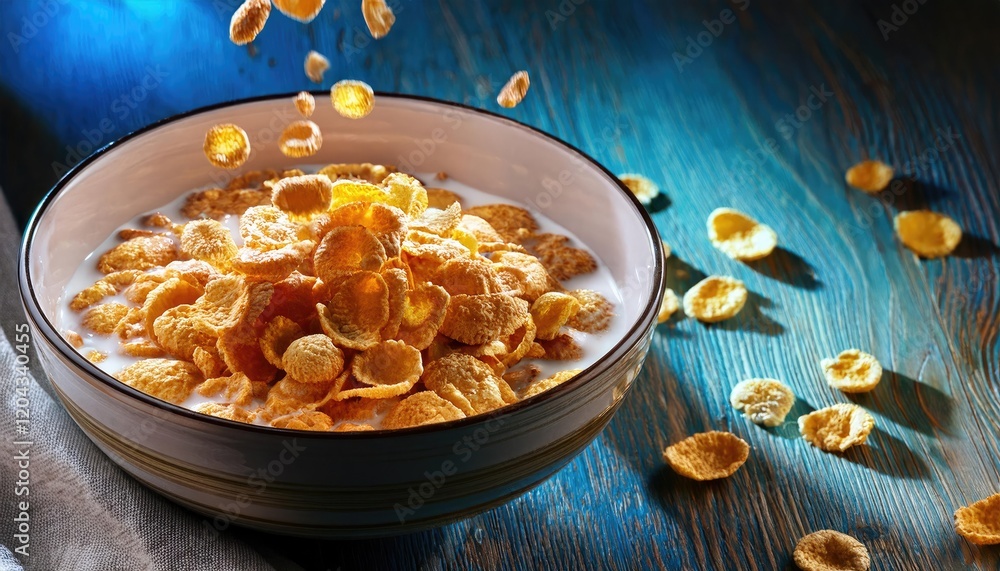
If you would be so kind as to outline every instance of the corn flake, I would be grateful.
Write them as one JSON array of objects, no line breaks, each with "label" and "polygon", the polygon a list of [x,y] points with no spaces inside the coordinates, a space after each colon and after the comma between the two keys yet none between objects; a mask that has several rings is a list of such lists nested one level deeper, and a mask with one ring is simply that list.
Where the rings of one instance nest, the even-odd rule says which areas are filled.
[{"label": "corn flake", "polygon": [[778,380],[765,378],[743,380],[733,388],[730,395],[730,403],[732,407],[743,412],[754,423],[769,427],[773,427],[781,425],[795,403],[795,396],[790,388]]},{"label": "corn flake", "polygon": [[430,346],[446,317],[450,296],[442,287],[428,283],[417,286],[407,292],[401,322],[396,338],[419,350],[423,350]]},{"label": "corn flake", "polygon": [[129,270],[145,271],[160,266],[164,266],[177,258],[177,249],[174,241],[168,237],[159,235],[150,237],[137,237],[119,244],[101,256],[98,261],[98,270],[105,274]]},{"label": "corn flake", "polygon": [[347,179],[364,181],[376,185],[381,184],[389,174],[396,171],[396,167],[377,164],[367,163],[339,163],[327,165],[317,173],[327,175],[331,180]]},{"label": "corn flake", "polygon": [[830,452],[842,452],[853,446],[864,444],[874,426],[874,420],[872,416],[858,405],[839,403],[823,409],[818,410],[798,418],[799,430],[805,440],[822,450]]},{"label": "corn flake", "polygon": [[720,431],[710,431],[696,434],[667,447],[663,453],[663,458],[678,474],[695,480],[704,481],[725,478],[737,471],[746,461],[749,455],[749,445],[743,440],[731,433]]},{"label": "corn flake", "polygon": [[311,409],[317,406],[330,390],[331,383],[313,383],[297,381],[290,376],[286,376],[274,384],[267,393],[265,404],[260,414],[262,419],[267,420],[296,412],[305,409]]},{"label": "corn flake", "polygon": [[726,276],[709,276],[694,286],[684,295],[683,302],[685,313],[703,322],[710,323],[726,320],[736,315],[744,306],[748,297],[748,292],[742,281]]},{"label": "corn flake", "polygon": [[83,315],[81,319],[81,325],[88,330],[101,334],[107,335],[112,334],[120,321],[125,318],[129,311],[128,306],[117,302],[110,302],[91,307]]},{"label": "corn flake", "polygon": [[522,292],[522,297],[529,302],[533,302],[546,292],[561,289],[558,283],[548,273],[544,266],[534,257],[524,253],[506,251],[493,254],[493,261],[500,266],[519,270],[524,273],[519,285]]},{"label": "corn flake", "polygon": [[919,256],[928,259],[943,257],[952,253],[958,245],[962,238],[962,229],[954,220],[943,214],[926,210],[900,212],[895,216],[894,223],[896,234],[906,247]]},{"label": "corn flake", "polygon": [[576,315],[567,323],[571,327],[584,333],[593,333],[606,330],[610,324],[614,307],[602,294],[591,290],[580,289],[567,292],[580,302],[580,308]]},{"label": "corn flake", "polygon": [[1000,545],[1000,492],[989,497],[957,510],[954,515],[955,528],[958,534],[977,545]]},{"label": "corn flake", "polygon": [[388,34],[395,21],[395,16],[391,8],[387,6],[385,0],[362,0],[362,10],[364,18],[371,35],[375,39],[379,39]]},{"label": "corn flake", "polygon": [[357,80],[342,80],[332,86],[330,94],[333,107],[341,116],[351,119],[359,119],[368,115],[374,107],[374,92],[368,84]]},{"label": "corn flake", "polygon": [[328,305],[317,304],[322,330],[339,346],[363,351],[376,345],[380,340],[380,330],[388,323],[389,310],[388,288],[383,278],[377,273],[368,271],[359,271],[342,281]]},{"label": "corn flake", "polygon": [[270,0],[245,0],[232,16],[230,24],[230,40],[237,45],[244,45],[252,42],[264,27],[270,13],[271,5]]},{"label": "corn flake", "polygon": [[339,226],[327,233],[316,250],[313,261],[316,275],[325,282],[332,283],[345,276],[360,270],[372,272],[378,272],[387,259],[384,246],[372,232],[363,226]]},{"label": "corn flake", "polygon": [[433,187],[426,187],[429,207],[445,210],[453,204],[458,204],[461,209],[461,197],[457,194],[451,191],[445,189]]},{"label": "corn flake", "polygon": [[229,261],[237,254],[237,247],[229,229],[216,220],[207,219],[191,221],[184,225],[180,238],[180,252],[182,256],[207,262],[217,267],[225,268]]},{"label": "corn flake", "polygon": [[305,73],[310,80],[315,83],[322,83],[324,79],[323,76],[330,66],[329,60],[324,56],[318,52],[312,50],[308,52],[304,65]]},{"label": "corn flake", "polygon": [[664,295],[658,314],[658,323],[664,323],[669,320],[674,313],[676,313],[679,308],[679,300],[675,292],[671,289],[667,288],[664,293]]},{"label": "corn flake", "polygon": [[330,208],[333,198],[333,182],[324,175],[304,175],[281,179],[272,186],[272,204],[294,221],[306,221],[315,215],[324,212]]},{"label": "corn flake", "polygon": [[489,411],[517,401],[516,395],[503,379],[495,375],[493,370],[487,365],[474,357],[460,353],[455,353],[429,363],[424,372],[422,379],[425,386],[456,406],[466,415],[473,415]]},{"label": "corn flake", "polygon": [[258,250],[272,250],[284,247],[298,240],[298,228],[284,212],[270,205],[262,206],[249,207],[240,218],[239,232],[245,246]]},{"label": "corn flake", "polygon": [[710,214],[707,224],[709,238],[713,246],[731,258],[742,261],[754,261],[765,257],[771,253],[777,245],[777,233],[768,226],[760,223],[749,216],[737,210],[730,208],[718,208]]},{"label": "corn flake", "polygon": [[145,320],[145,330],[151,337],[154,333],[154,321],[169,309],[181,305],[194,303],[203,293],[203,288],[178,278],[171,278],[160,284],[147,295],[141,310]]},{"label": "corn flake", "polygon": [[[465,213],[485,220],[492,229],[502,237],[503,241],[507,242],[518,243],[526,237],[534,234],[539,228],[537,223],[529,211],[521,207],[507,204],[493,204],[472,207],[466,210]],[[489,241],[481,239],[479,241]]]},{"label": "corn flake", "polygon": [[280,281],[286,278],[311,256],[316,244],[310,240],[305,240],[274,250],[262,251],[251,248],[240,248],[236,256],[232,261],[232,268],[237,271],[256,279],[274,282]]},{"label": "corn flake", "polygon": [[465,413],[449,401],[439,396],[434,391],[421,391],[410,396],[400,402],[388,411],[382,422],[383,428],[388,429],[404,428],[461,419],[466,417]]},{"label": "corn flake", "polygon": [[617,175],[619,179],[643,205],[649,205],[660,193],[660,188],[653,181],[642,175],[631,173]]},{"label": "corn flake", "polygon": [[273,419],[270,423],[272,427],[297,430],[322,431],[331,431],[333,424],[332,419],[327,415],[321,412],[313,410],[314,411],[307,411],[299,412]]},{"label": "corn flake", "polygon": [[319,13],[324,6],[325,0],[272,0],[275,7],[282,13],[291,18],[299,21],[305,23],[312,21]]},{"label": "corn flake", "polygon": [[250,142],[246,132],[236,124],[220,124],[214,126],[206,133],[203,150],[205,155],[214,166],[225,169],[235,169],[239,167],[250,157]]},{"label": "corn flake", "polygon": [[529,249],[538,259],[548,271],[551,276],[558,280],[567,280],[576,276],[589,273],[597,270],[597,263],[591,254],[585,250],[569,246],[569,238],[561,235],[547,233],[535,235]]},{"label": "corn flake", "polygon": [[869,392],[877,386],[881,379],[883,371],[882,367],[874,356],[856,349],[849,349],[842,352],[834,359],[822,359],[821,364],[828,384],[832,387],[846,393],[856,393]]},{"label": "corn flake", "polygon": [[153,322],[153,335],[158,344],[170,355],[185,360],[191,360],[197,347],[205,349],[214,348],[218,339],[217,329],[206,319],[206,315],[193,305],[182,305],[167,310]]},{"label": "corn flake", "polygon": [[559,372],[550,377],[537,381],[529,385],[522,395],[525,399],[547,391],[554,387],[564,383],[578,375],[583,370],[579,369],[574,369]]},{"label": "corn flake", "polygon": [[829,530],[823,530],[806,535],[799,540],[793,553],[793,559],[797,567],[805,571],[868,571],[870,567],[870,556],[865,546],[855,538],[837,531]]},{"label": "corn flake", "polygon": [[70,330],[63,330],[63,336],[66,341],[70,343],[71,346],[78,349],[83,347],[84,342],[82,336],[78,333],[74,331]]},{"label": "corn flake", "polygon": [[582,304],[573,296],[557,292],[550,292],[542,295],[531,305],[531,316],[537,328],[535,338],[541,340],[552,340],[558,335],[561,328],[576,315]]},{"label": "corn flake", "polygon": [[215,417],[249,424],[253,423],[257,413],[255,413],[244,409],[234,404],[222,404],[209,402],[203,403],[195,407],[195,411],[203,414],[210,415]]},{"label": "corn flake", "polygon": [[291,378],[301,382],[314,383],[325,383],[333,381],[344,369],[344,353],[334,345],[333,340],[322,334],[315,334],[298,338],[291,342],[282,356],[282,367]]},{"label": "corn flake", "polygon": [[182,361],[163,359],[145,359],[128,366],[117,374],[116,378],[126,384],[147,394],[178,405],[187,398],[202,380],[200,372],[194,364]]},{"label": "corn flake", "polygon": [[565,333],[561,333],[551,340],[538,340],[537,342],[545,352],[539,357],[546,360],[569,361],[577,360],[583,357],[583,349],[572,335]]},{"label": "corn flake", "polygon": [[515,72],[503,87],[497,97],[497,101],[500,106],[506,108],[513,108],[521,102],[529,89],[530,83],[530,79],[527,71],[521,71]]},{"label": "corn flake", "polygon": [[892,167],[880,161],[874,160],[870,160],[861,162],[848,169],[845,175],[846,182],[851,186],[867,193],[872,194],[882,191],[888,186],[894,175],[894,171]]},{"label": "corn flake", "polygon": [[307,91],[302,91],[296,95],[293,102],[298,112],[302,117],[307,118],[311,117],[315,109],[315,99],[313,95]]},{"label": "corn flake", "polygon": [[472,345],[480,344],[504,336],[510,335],[525,322],[529,315],[529,303],[522,299],[501,294],[459,295],[451,296],[440,332],[445,335],[460,342]]},{"label": "corn flake", "polygon": [[192,356],[192,361],[198,368],[201,372],[203,377],[207,379],[222,377],[226,368],[225,364],[214,348],[207,348],[195,346]]},{"label": "corn flake", "polygon": [[154,342],[146,339],[139,339],[121,343],[119,349],[122,354],[130,357],[143,358],[155,358],[164,357],[166,354],[162,348]]}]

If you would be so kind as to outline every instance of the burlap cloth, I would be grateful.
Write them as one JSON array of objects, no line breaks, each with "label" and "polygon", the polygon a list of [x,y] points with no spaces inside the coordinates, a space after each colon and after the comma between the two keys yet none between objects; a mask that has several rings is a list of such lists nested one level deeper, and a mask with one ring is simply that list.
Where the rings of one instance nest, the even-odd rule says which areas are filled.
[{"label": "burlap cloth", "polygon": [[[5,397],[0,426],[0,570],[116,571],[121,570],[251,570],[302,569],[274,555],[264,556],[226,531],[218,535],[208,532],[201,516],[176,505],[142,486],[109,460],[74,423],[56,399],[32,349],[28,349],[29,434],[16,434],[15,410],[17,395],[17,351],[11,343],[26,322],[17,289],[17,256],[21,237],[7,204],[0,193],[0,322],[0,377]],[[23,522],[19,503],[28,501],[27,556],[15,551],[25,544],[17,536]],[[26,450],[29,478],[26,485],[18,477]],[[30,446],[18,446],[15,442],[31,441]]]}]

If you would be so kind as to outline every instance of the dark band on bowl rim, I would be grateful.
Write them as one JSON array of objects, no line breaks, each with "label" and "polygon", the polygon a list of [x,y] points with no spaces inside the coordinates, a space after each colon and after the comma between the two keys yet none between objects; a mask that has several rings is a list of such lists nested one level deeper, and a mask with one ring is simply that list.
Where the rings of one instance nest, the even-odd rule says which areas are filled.
[{"label": "dark band on bowl rim", "polygon": [[[634,337],[637,344],[646,325],[656,314],[666,287],[662,247],[656,228],[646,210],[628,188],[608,169],[577,147],[537,128],[494,112],[454,102],[416,95],[375,92],[376,98],[409,100],[451,107],[487,117],[520,129],[526,130],[570,151],[605,174],[638,212],[649,233],[654,254],[652,270],[655,290],[639,318],[621,339],[592,364],[569,380],[541,393],[486,413],[460,419],[405,428],[341,432],[319,431],[303,431],[244,423],[208,415],[156,398],[119,381],[87,359],[68,343],[40,308],[34,289],[28,278],[31,245],[39,219],[64,187],[78,174],[104,155],[134,138],[174,122],[207,112],[245,104],[288,99],[298,95],[297,91],[285,94],[258,96],[208,105],[164,118],[127,134],[95,151],[70,169],[43,198],[32,214],[23,236],[18,267],[19,293],[29,318],[51,344],[78,367],[111,388],[154,407],[200,422],[206,422],[220,426],[302,438],[378,438],[390,435],[411,435],[472,426],[512,413],[545,401],[559,398],[595,377],[599,368],[607,367],[606,358],[622,349]],[[313,96],[324,96],[327,91],[314,89]]]}]

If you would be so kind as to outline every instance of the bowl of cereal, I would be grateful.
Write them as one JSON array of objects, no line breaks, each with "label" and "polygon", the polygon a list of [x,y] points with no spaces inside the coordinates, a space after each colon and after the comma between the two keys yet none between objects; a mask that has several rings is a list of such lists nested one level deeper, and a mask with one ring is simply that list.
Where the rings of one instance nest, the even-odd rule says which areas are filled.
[{"label": "bowl of cereal", "polygon": [[360,119],[345,119],[330,104],[296,110],[292,95],[259,98],[205,108],[157,123],[99,150],[65,176],[39,206],[25,233],[18,275],[22,299],[36,336],[40,360],[64,407],[85,433],[118,465],[152,489],[206,516],[209,531],[236,524],[279,533],[323,537],[379,536],[441,525],[506,502],[555,474],[602,431],[632,385],[648,349],[664,289],[662,246],[648,215],[617,178],[579,150],[531,127],[482,110],[411,96],[376,94],[374,111]]}]

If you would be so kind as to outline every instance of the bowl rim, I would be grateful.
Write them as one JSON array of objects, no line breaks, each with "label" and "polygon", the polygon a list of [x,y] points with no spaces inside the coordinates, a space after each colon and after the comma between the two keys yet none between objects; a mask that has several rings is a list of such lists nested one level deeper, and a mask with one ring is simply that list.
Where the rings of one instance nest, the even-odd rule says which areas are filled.
[{"label": "bowl rim", "polygon": [[[567,395],[593,378],[609,365],[606,357],[617,352],[643,329],[645,324],[656,312],[666,286],[662,245],[655,225],[646,209],[618,177],[589,155],[570,143],[530,125],[489,110],[426,96],[376,91],[374,97],[398,100],[407,100],[453,108],[479,115],[516,129],[520,129],[562,147],[605,174],[636,210],[644,224],[654,252],[652,271],[654,291],[635,323],[606,353],[570,380],[541,393],[483,414],[448,421],[398,429],[377,429],[369,431],[305,431],[242,423],[196,412],[183,406],[159,399],[123,383],[89,361],[74,349],[42,311],[33,287],[28,278],[31,247],[38,228],[39,220],[54,200],[72,179],[106,154],[140,136],[180,120],[204,113],[245,104],[294,98],[300,91],[281,94],[269,94],[214,103],[172,115],[130,132],[94,151],[66,172],[45,195],[33,211],[23,234],[18,263],[18,283],[20,296],[29,318],[53,347],[76,366],[111,389],[158,409],[200,422],[274,436],[292,436],[299,438],[367,439],[438,432],[480,424]],[[326,96],[327,90],[308,90],[315,96]]]}]

